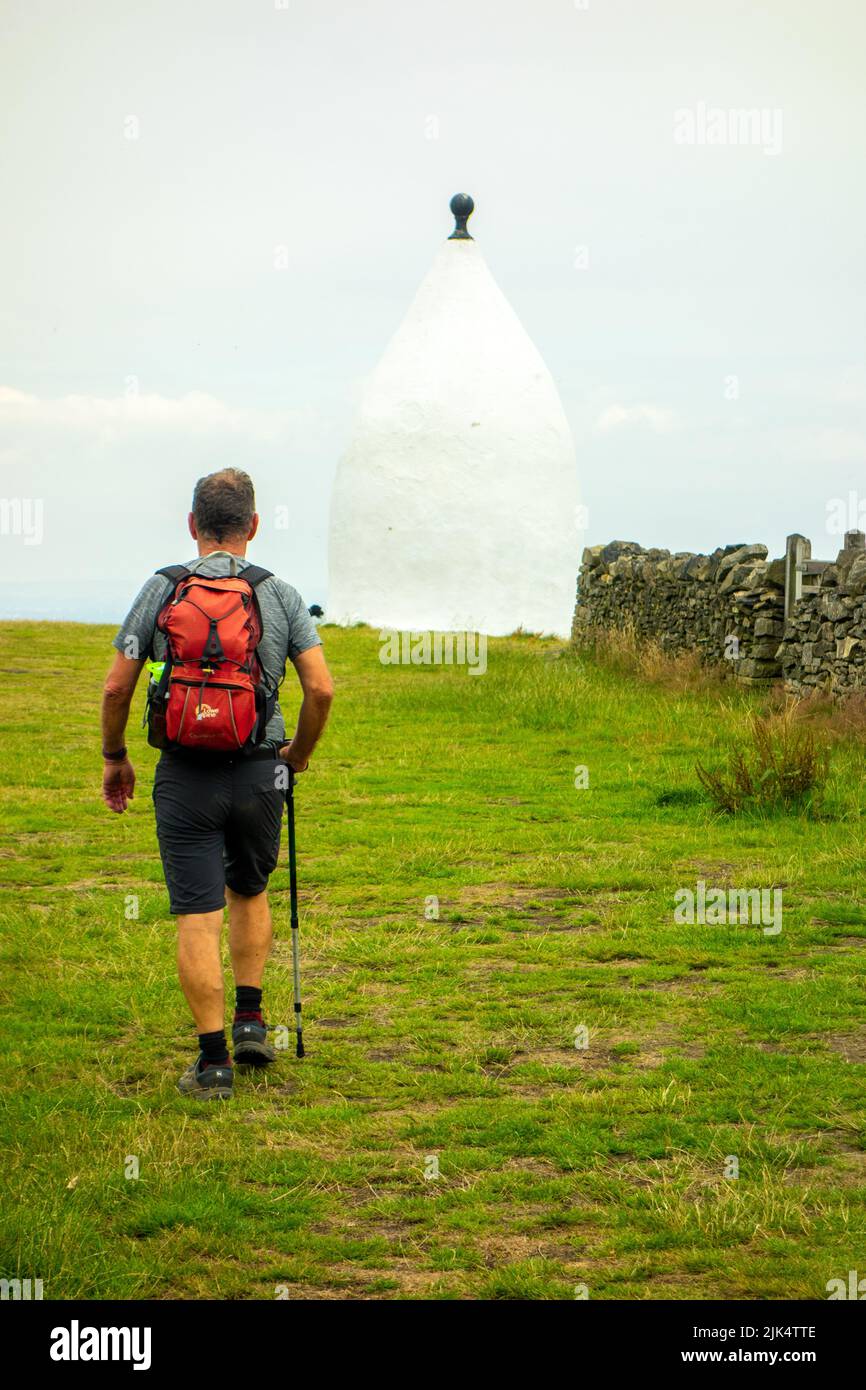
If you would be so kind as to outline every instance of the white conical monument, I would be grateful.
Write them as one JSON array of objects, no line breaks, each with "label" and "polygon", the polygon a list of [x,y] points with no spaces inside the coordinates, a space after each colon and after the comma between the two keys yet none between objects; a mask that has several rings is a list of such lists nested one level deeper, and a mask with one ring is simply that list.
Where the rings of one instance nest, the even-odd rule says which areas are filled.
[{"label": "white conical monument", "polygon": [[569,427],[550,373],[489,271],[466,225],[475,204],[461,193],[450,201],[457,226],[442,247],[369,383],[349,446],[338,468],[331,503],[328,620],[345,624],[362,621],[379,628],[507,634],[517,630],[569,635],[582,539],[574,449]]}]

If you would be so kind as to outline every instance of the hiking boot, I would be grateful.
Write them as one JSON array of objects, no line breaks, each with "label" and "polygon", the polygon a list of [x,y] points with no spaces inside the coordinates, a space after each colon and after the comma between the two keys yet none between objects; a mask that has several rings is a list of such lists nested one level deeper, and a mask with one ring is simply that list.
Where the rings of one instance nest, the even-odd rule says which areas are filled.
[{"label": "hiking boot", "polygon": [[233,1091],[233,1071],[230,1061],[224,1064],[203,1066],[201,1055],[183,1074],[178,1083],[178,1090],[183,1095],[202,1100],[225,1100],[231,1098]]},{"label": "hiking boot", "polygon": [[235,1063],[242,1066],[264,1067],[276,1061],[276,1051],[267,1041],[267,1028],[260,1015],[250,1017],[236,1019],[232,1028],[233,1054]]}]

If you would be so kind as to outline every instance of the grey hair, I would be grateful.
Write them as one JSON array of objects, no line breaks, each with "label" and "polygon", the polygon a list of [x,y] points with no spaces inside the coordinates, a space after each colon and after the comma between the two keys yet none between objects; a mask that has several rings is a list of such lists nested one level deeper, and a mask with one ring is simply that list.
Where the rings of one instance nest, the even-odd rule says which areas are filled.
[{"label": "grey hair", "polygon": [[196,528],[200,536],[218,541],[247,537],[255,514],[255,495],[252,481],[246,473],[237,468],[227,468],[197,480],[193,496],[192,507]]}]

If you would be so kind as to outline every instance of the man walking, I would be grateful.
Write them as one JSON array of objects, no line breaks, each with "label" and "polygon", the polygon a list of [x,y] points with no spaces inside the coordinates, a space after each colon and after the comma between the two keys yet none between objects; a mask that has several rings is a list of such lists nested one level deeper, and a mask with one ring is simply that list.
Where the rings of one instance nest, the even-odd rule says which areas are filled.
[{"label": "man walking", "polygon": [[[182,1094],[201,1099],[227,1098],[232,1094],[233,1072],[226,1039],[220,946],[226,898],[229,910],[229,945],[236,992],[233,1032],[234,1061],[259,1067],[274,1061],[262,1013],[262,979],[273,936],[266,888],[278,859],[288,765],[296,773],[304,772],[328,717],[334,690],[316,629],[298,593],[285,582],[250,565],[245,550],[259,528],[251,479],[239,469],[226,469],[198,481],[188,522],[199,556],[178,570],[207,579],[242,578],[248,568],[262,626],[256,654],[266,724],[262,741],[241,751],[211,751],[174,742],[164,749],[156,770],[153,792],[159,847],[173,914],[177,916],[179,977],[199,1035],[200,1056],[178,1082]],[[135,774],[123,741],[135,686],[146,660],[164,661],[171,648],[157,621],[176,592],[176,577],[157,572],[145,583],[113,642],[117,654],[105,682],[102,707],[103,798],[111,810],[123,813],[134,792]],[[303,696],[295,734],[288,742],[276,692],[290,660],[299,678]],[[193,697],[199,701],[194,718],[218,717],[218,695],[203,696],[204,684]]]}]

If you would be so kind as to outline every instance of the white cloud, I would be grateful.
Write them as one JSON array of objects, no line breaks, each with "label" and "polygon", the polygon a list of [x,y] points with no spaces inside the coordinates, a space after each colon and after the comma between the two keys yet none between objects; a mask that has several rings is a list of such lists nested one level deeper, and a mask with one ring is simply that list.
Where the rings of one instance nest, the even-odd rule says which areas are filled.
[{"label": "white cloud", "polygon": [[[324,541],[331,476],[330,461],[338,454],[328,411],[306,402],[295,409],[236,408],[208,393],[194,392],[175,398],[157,394],[41,396],[0,384],[0,494],[38,508],[42,526],[38,545],[19,533],[0,536],[0,567],[4,580],[3,613],[60,612],[86,620],[118,618],[143,581],[160,564],[188,559],[191,544],[185,523],[196,478],[228,466],[240,466],[253,477],[261,520],[255,553],[260,562],[285,574],[297,587],[320,598],[324,592]],[[290,529],[276,519],[288,508],[291,516]],[[46,588],[46,602],[26,597]]]},{"label": "white cloud", "polygon": [[594,428],[597,433],[606,433],[625,427],[634,427],[647,428],[656,433],[669,433],[677,427],[679,421],[675,411],[650,404],[641,404],[630,406],[617,405],[609,406],[603,410],[596,421]]},{"label": "white cloud", "polygon": [[93,432],[104,438],[150,430],[198,434],[227,431],[266,441],[277,438],[302,424],[310,426],[314,413],[306,411],[269,411],[232,408],[210,394],[195,391],[177,398],[140,393],[130,378],[128,393],[115,397],[74,395],[52,398],[41,398],[7,386],[0,386],[0,428],[45,427],[74,431]]}]

